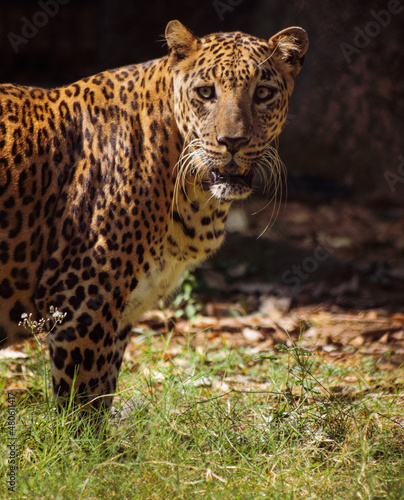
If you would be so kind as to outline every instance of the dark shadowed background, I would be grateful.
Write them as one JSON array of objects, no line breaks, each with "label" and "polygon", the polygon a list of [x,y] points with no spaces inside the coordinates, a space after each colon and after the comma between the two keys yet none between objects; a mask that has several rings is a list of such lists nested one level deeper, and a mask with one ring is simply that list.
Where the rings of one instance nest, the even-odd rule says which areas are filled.
[{"label": "dark shadowed background", "polygon": [[265,38],[288,26],[299,25],[307,29],[311,44],[302,73],[299,77],[290,110],[289,118],[281,139],[280,152],[291,174],[290,189],[292,194],[301,190],[303,199],[315,191],[320,201],[343,196],[368,204],[404,204],[404,102],[404,0],[386,0],[359,2],[336,0],[217,0],[201,2],[152,0],[145,2],[130,0],[17,0],[0,2],[0,81],[48,87],[68,83],[103,70],[165,55],[163,36],[166,23],[176,17],[200,36],[214,31],[240,30]]}]

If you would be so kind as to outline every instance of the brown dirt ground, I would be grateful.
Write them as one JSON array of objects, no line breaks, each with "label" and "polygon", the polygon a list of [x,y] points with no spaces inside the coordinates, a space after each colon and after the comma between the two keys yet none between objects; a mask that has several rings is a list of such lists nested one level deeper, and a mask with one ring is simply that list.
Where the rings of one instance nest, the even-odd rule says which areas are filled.
[{"label": "brown dirt ground", "polygon": [[[204,305],[199,316],[192,319],[176,319],[170,310],[149,312],[139,327],[161,333],[173,330],[174,335],[170,352],[174,355],[179,347],[175,342],[191,334],[196,345],[211,344],[234,346],[247,346],[255,353],[273,349],[278,344],[289,344],[300,339],[302,347],[321,353],[324,360],[354,363],[369,355],[377,360],[379,367],[395,373],[404,362],[404,208],[388,207],[382,210],[339,202],[312,206],[295,201],[283,206],[272,228],[259,238],[257,237],[268,222],[268,208],[255,216],[251,215],[263,206],[262,201],[256,200],[234,210],[229,222],[231,232],[223,249],[213,260],[207,262],[197,276],[202,285],[198,296]],[[304,280],[299,278],[299,286],[291,286],[290,277],[297,277],[295,265],[302,271],[305,264]],[[132,342],[128,351],[136,351],[136,345]],[[392,382],[392,391],[398,380]],[[315,259],[319,254],[322,260]]]}]

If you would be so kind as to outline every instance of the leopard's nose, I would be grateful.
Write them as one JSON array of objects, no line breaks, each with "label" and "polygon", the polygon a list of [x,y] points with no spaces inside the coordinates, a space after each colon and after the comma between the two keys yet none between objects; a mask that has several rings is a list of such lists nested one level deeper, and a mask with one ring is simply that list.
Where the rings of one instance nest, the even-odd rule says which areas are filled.
[{"label": "leopard's nose", "polygon": [[217,137],[217,140],[219,144],[221,144],[225,145],[228,151],[233,154],[237,152],[250,141],[250,138],[244,137]]}]

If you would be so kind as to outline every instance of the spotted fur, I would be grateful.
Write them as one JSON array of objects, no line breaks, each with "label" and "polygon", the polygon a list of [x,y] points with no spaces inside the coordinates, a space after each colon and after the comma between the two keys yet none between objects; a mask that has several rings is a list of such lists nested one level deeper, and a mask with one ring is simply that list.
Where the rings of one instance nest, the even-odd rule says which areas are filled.
[{"label": "spotted fur", "polygon": [[170,293],[185,269],[209,257],[222,244],[227,213],[231,202],[250,195],[252,176],[268,167],[268,154],[285,121],[290,96],[308,44],[306,33],[300,28],[288,28],[266,41],[239,32],[213,34],[199,39],[176,20],[167,25],[168,55],[160,59],[101,73],[67,86],[50,90],[6,84],[0,87],[0,347],[17,342],[28,334],[18,324],[23,313],[32,313],[35,318],[46,317],[52,305],[67,314],[66,318],[48,337],[55,395],[62,404],[72,390],[74,377],[77,402],[108,407],[111,402],[124,352],[133,323],[159,299]]}]

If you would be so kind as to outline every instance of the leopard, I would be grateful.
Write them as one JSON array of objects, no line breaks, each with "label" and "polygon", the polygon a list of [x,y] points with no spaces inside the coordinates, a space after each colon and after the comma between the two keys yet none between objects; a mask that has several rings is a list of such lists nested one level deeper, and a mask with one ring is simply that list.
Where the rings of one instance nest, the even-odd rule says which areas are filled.
[{"label": "leopard", "polygon": [[71,396],[79,407],[88,407],[90,412],[110,408],[125,350],[136,322],[158,301],[170,295],[186,270],[194,268],[215,253],[224,242],[226,218],[233,202],[245,199],[254,192],[253,180],[260,176],[267,180],[278,175],[273,167],[274,145],[285,123],[296,76],[300,72],[309,41],[306,31],[299,27],[286,28],[266,40],[239,31],[215,33],[199,37],[177,20],[167,23],[165,34],[167,53],[162,58],[101,72],[68,85],[49,89],[11,84],[0,84],[0,348],[21,342],[31,334],[21,326],[21,317],[44,318],[53,310],[59,311],[65,318],[46,333],[51,365],[53,392],[57,407],[64,407]]}]

